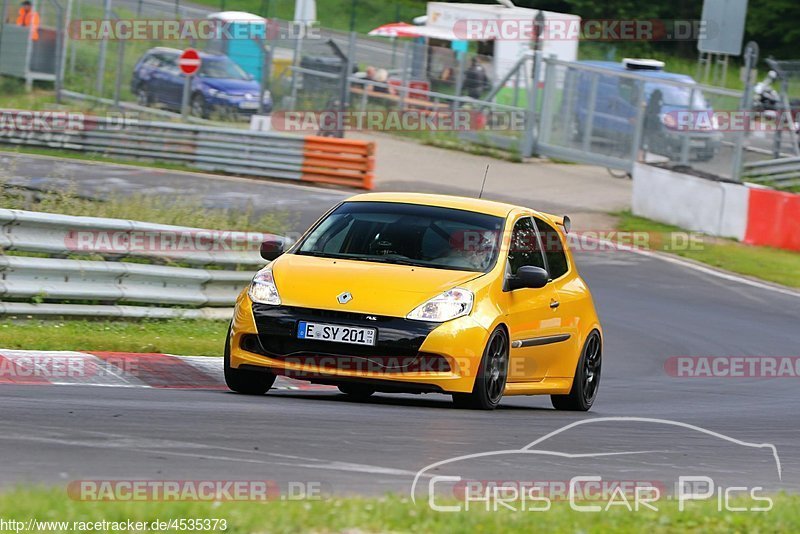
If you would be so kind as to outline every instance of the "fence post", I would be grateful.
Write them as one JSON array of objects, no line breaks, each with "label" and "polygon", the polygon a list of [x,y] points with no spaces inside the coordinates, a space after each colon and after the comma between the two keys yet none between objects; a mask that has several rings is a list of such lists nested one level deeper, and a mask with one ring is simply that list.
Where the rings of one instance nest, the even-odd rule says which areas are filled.
[{"label": "fence post", "polygon": [[[681,142],[680,164],[685,166],[689,164],[690,150],[690,140],[691,130],[683,131]],[[692,88],[690,91],[689,108],[690,113],[694,111],[694,104],[696,89]]]},{"label": "fence post", "polygon": [[[744,111],[752,109],[752,97],[753,91],[752,76],[752,72],[758,60],[759,50],[757,43],[750,41],[746,46],[744,52],[745,87],[740,104],[740,110]],[[736,140],[732,156],[732,168],[731,176],[734,181],[741,181],[741,177],[743,154],[744,138],[749,127],[749,122],[745,120],[745,131],[741,131],[737,133]]]},{"label": "fence post", "polygon": [[403,110],[405,103],[405,99],[407,95],[407,91],[409,78],[409,66],[410,52],[409,41],[405,41],[403,48],[403,57],[401,79],[401,88],[398,101],[398,109]]},{"label": "fence post", "polygon": [[346,111],[350,102],[350,89],[349,78],[353,70],[357,39],[357,34],[355,31],[351,31],[349,37],[347,56],[344,68],[343,76],[344,80],[342,94],[342,100],[341,111]]},{"label": "fence post", "polygon": [[[98,58],[98,70],[95,85],[95,92],[97,96],[102,97],[104,81],[105,65],[108,40],[104,39],[100,41],[100,48]],[[104,0],[104,14],[103,16],[104,20],[110,20],[111,16],[111,0]]]},{"label": "fence post", "polygon": [[[645,109],[646,108],[644,83],[640,79],[637,83],[636,114],[633,141],[630,155],[631,165],[630,172],[633,173],[633,165],[638,159],[639,151],[641,146],[644,127]],[[694,95],[692,91],[690,103],[690,110]],[[688,149],[688,142],[686,146]]]},{"label": "fence post", "polygon": [[545,61],[545,77],[542,101],[542,110],[536,140],[537,151],[539,143],[545,143],[549,142],[554,108],[551,104],[556,90],[556,67],[554,63],[548,60],[555,60],[556,56],[552,55]]},{"label": "fence post", "polygon": [[[581,141],[582,150],[585,152],[589,152],[591,147],[592,133],[594,128],[593,124],[594,120],[598,83],[599,85],[599,75],[595,73],[592,75],[592,79],[587,107],[588,114],[584,128],[583,137]],[[567,129],[569,130],[570,126],[568,124]],[[638,114],[638,107],[637,109],[637,116]]]},{"label": "fence post", "polygon": [[299,66],[301,55],[303,36],[299,36],[295,41],[292,64],[292,75],[290,89],[290,101],[288,107],[287,105],[289,111],[293,111],[296,107],[297,91],[297,79],[298,73],[297,69]]},{"label": "fence post", "polygon": [[534,52],[533,58],[531,87],[529,88],[527,119],[524,138],[521,153],[522,157],[531,157],[537,150],[540,118],[537,105],[539,92],[538,87],[539,80],[541,73],[541,66],[543,58],[541,47],[537,47]]},{"label": "fence post", "polygon": [[122,72],[124,64],[125,52],[125,40],[123,39],[118,41],[118,53],[114,93],[114,105],[116,108],[120,108],[120,98],[122,79]]},{"label": "fence post", "polygon": [[[264,97],[265,93],[269,88],[271,84],[272,58],[272,48],[265,39],[262,49],[263,61],[261,69],[258,115],[264,115]],[[273,98],[273,110],[275,105]]]}]

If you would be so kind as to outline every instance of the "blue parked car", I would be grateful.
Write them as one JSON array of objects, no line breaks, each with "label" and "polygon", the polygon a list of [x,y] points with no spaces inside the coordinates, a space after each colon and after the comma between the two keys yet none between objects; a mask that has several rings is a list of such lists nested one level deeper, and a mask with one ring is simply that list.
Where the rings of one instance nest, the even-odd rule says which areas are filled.
[{"label": "blue parked car", "polygon": [[[205,118],[215,112],[225,116],[244,116],[251,115],[258,111],[259,105],[260,84],[229,58],[224,55],[211,54],[200,52],[201,66],[197,74],[192,77],[190,104],[192,115]],[[145,106],[160,105],[169,109],[180,111],[185,77],[181,74],[177,62],[182,51],[176,49],[159,47],[148,51],[137,62],[132,76],[131,89],[137,96],[138,103]],[[270,93],[265,90],[264,99],[264,112],[272,112],[273,103]]]},{"label": "blue parked car", "polygon": [[[627,60],[620,63],[605,61],[583,61],[579,63],[602,68],[609,71],[608,75],[600,74],[598,81],[592,131],[592,137],[618,140],[625,145],[633,138],[636,123],[639,81],[614,74],[632,71],[649,79],[644,84],[644,101],[646,105],[642,142],[648,151],[675,159],[679,157],[684,139],[688,137],[690,160],[711,160],[719,149],[722,133],[708,121],[706,129],[694,128],[689,132],[679,129],[675,119],[678,113],[689,111],[699,114],[713,115],[713,110],[700,89],[693,91],[687,86],[671,84],[672,81],[695,85],[695,81],[690,76],[662,71],[663,63],[649,60]],[[573,138],[579,141],[588,122],[588,112],[593,74],[585,71],[574,71],[574,77],[566,83],[572,83],[576,93],[571,126]]]}]

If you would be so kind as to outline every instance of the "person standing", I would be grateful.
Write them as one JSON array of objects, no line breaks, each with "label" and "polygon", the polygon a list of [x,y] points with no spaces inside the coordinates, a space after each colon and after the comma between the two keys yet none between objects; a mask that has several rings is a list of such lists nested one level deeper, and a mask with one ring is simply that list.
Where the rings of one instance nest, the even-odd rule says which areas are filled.
[{"label": "person standing", "polygon": [[39,14],[33,10],[32,3],[28,0],[22,0],[16,22],[17,26],[30,27],[31,40],[36,41],[39,39],[39,35],[38,31],[39,25]]},{"label": "person standing", "polygon": [[476,57],[473,57],[470,66],[465,73],[464,90],[467,92],[468,96],[476,100],[480,98],[489,85],[489,79],[483,66]]}]

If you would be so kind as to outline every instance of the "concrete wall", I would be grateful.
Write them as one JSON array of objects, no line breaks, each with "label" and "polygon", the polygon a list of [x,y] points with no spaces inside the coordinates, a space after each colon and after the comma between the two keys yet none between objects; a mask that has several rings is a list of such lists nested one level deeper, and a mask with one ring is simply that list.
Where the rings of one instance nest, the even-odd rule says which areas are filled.
[{"label": "concrete wall", "polygon": [[732,238],[743,240],[747,229],[749,192],[747,186],[713,181],[644,164],[636,163],[633,172],[633,188],[632,211],[636,215],[706,234]]}]

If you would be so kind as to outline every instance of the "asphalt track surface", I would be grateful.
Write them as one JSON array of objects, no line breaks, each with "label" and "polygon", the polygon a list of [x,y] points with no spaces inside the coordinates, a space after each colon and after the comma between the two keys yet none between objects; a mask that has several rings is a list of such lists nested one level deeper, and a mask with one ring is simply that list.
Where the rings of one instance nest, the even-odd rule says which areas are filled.
[{"label": "asphalt track surface", "polygon": [[[771,489],[800,489],[800,426],[797,422],[798,378],[676,378],[665,372],[665,361],[671,356],[800,356],[800,298],[794,293],[720,277],[680,263],[631,252],[586,250],[576,254],[579,269],[591,287],[605,331],[604,365],[599,398],[589,414],[553,411],[547,397],[507,397],[494,413],[456,410],[444,395],[378,395],[365,402],[353,402],[337,392],[279,391],[263,397],[247,397],[223,391],[175,390],[73,386],[0,385],[0,485],[9,486],[21,482],[65,483],[77,479],[261,479],[320,482],[334,494],[408,492],[417,471],[429,465],[453,457],[499,450],[514,451],[568,424],[588,421],[544,441],[536,447],[585,457],[508,454],[449,463],[425,474],[455,474],[472,479],[565,480],[575,475],[602,474],[606,479],[675,481],[677,474],[710,475],[719,486],[759,482]],[[269,192],[276,203],[302,202],[305,216],[321,213],[343,194],[277,185]],[[704,428],[709,432],[657,422],[602,420],[616,417],[659,418]],[[780,461],[780,478],[771,450],[742,443],[774,444]]]}]

